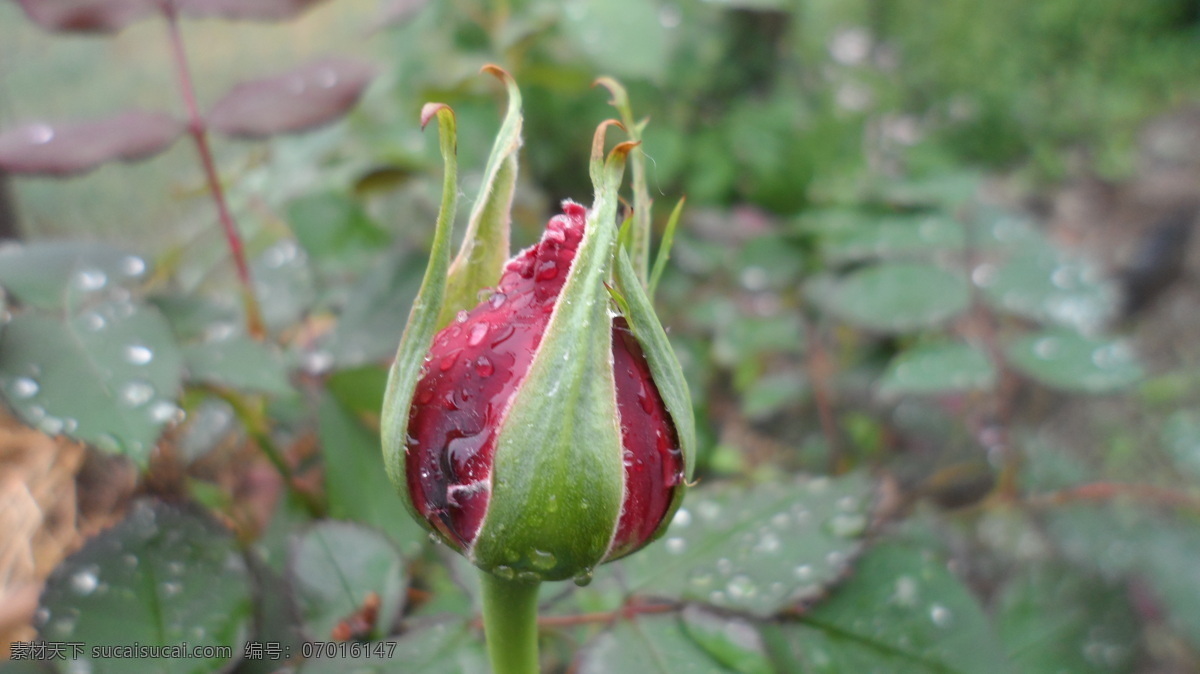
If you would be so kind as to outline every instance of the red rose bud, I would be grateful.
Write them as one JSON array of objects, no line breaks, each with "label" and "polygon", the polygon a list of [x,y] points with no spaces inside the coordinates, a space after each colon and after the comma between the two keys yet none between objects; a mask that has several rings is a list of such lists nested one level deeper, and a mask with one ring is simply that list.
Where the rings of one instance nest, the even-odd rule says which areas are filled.
[{"label": "red rose bud", "polygon": [[[580,204],[566,202],[563,215],[552,218],[540,243],[520,253],[508,263],[495,292],[473,309],[462,313],[436,336],[410,410],[406,451],[407,490],[415,508],[449,543],[462,550],[469,550],[484,520],[491,495],[493,452],[509,403],[522,384],[548,324],[584,232],[586,211]],[[611,324],[612,361],[621,438],[620,447],[603,448],[620,454],[625,474],[620,516],[604,558],[617,557],[639,548],[651,539],[666,515],[675,489],[683,482],[684,464],[675,426],[656,387],[644,354],[623,317],[616,317]],[[548,565],[548,555],[529,561]]]},{"label": "red rose bud", "polygon": [[[440,325],[433,317],[455,310],[455,272],[449,264],[448,229],[453,217],[453,193],[445,193],[431,260],[392,369],[383,414],[384,458],[390,475],[418,520],[481,568],[502,577],[528,580],[588,579],[594,566],[636,551],[662,533],[681,500],[690,471],[694,433],[690,402],[679,366],[627,254],[616,246],[616,196],[630,143],[618,145],[605,160],[602,151],[605,124],[597,131],[592,170],[597,199],[591,211],[571,201],[550,221],[541,241],[503,264],[494,289],[473,288],[483,299]],[[464,252],[479,244],[471,232],[495,231],[495,222],[469,226]],[[440,107],[427,113],[438,115],[442,133],[453,132],[453,114]],[[453,143],[442,142],[449,172],[453,167]],[[460,261],[486,257],[459,253]]]}]

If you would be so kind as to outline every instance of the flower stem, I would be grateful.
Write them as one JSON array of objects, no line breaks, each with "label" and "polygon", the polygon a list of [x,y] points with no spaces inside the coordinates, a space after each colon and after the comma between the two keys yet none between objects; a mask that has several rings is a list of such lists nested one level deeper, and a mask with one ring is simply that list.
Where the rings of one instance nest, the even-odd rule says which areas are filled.
[{"label": "flower stem", "polygon": [[540,583],[511,580],[506,580],[485,571],[480,571],[483,596],[483,616],[487,646],[493,674],[535,674],[539,671],[538,656],[537,601]]},{"label": "flower stem", "polygon": [[188,118],[188,131],[197,149],[211,196],[217,209],[218,216],[233,260],[240,285],[248,332],[253,338],[262,340],[266,333],[258,303],[254,293],[242,239],[228,205],[217,172],[207,136],[207,127],[198,107],[185,49],[179,28],[177,13],[173,0],[163,0],[161,5],[168,27],[168,31],[176,73]]}]

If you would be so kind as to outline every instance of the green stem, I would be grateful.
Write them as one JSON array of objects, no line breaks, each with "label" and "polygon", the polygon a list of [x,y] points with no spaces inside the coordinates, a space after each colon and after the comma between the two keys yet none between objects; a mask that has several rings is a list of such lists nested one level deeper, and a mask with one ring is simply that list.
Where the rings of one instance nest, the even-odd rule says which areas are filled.
[{"label": "green stem", "polygon": [[483,616],[487,646],[493,674],[537,674],[539,670],[538,657],[537,601],[540,582],[506,580],[485,571],[480,571],[483,596]]}]

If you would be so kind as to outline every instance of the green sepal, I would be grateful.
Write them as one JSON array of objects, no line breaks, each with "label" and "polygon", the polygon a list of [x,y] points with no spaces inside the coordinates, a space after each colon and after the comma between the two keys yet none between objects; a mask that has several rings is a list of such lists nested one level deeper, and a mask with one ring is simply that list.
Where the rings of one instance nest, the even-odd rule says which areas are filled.
[{"label": "green sepal", "polygon": [[657,253],[647,289],[649,297],[653,299],[661,276],[665,269],[673,243],[674,235],[681,215],[682,209],[686,201],[686,197],[682,197],[679,201],[670,215]]},{"label": "green sepal", "polygon": [[691,481],[694,469],[696,450],[695,420],[689,390],[681,367],[664,330],[655,313],[650,299],[625,251],[617,252],[615,279],[618,293],[622,296],[626,319],[647,360],[653,380],[675,425],[685,463],[685,484],[681,484],[674,490],[671,503],[666,514],[652,538],[656,538],[664,532],[682,501],[687,483]]},{"label": "green sepal", "polygon": [[[612,355],[611,320],[605,282],[609,274],[615,246],[617,195],[630,145],[624,142],[616,147],[596,171],[596,200],[589,214],[583,238],[530,368],[505,412],[494,450],[491,496],[486,514],[469,555],[474,564],[499,576],[528,580],[558,580],[587,574],[604,559],[615,534],[623,502],[625,481]],[[600,150],[606,123],[597,130]]]},{"label": "green sepal", "polygon": [[445,168],[441,206],[438,214],[429,262],[390,370],[381,416],[382,449],[385,468],[389,478],[401,495],[401,499],[415,520],[430,531],[434,530],[411,501],[407,486],[405,461],[407,429],[411,402],[433,339],[439,327],[438,319],[446,299],[447,274],[450,265],[451,235],[457,204],[456,124],[453,110],[444,104],[430,103],[422,109],[422,127],[435,115],[438,119],[439,145]]},{"label": "green sepal", "polygon": [[649,120],[645,119],[640,122],[635,122],[628,94],[624,87],[614,79],[609,77],[600,77],[593,84],[603,86],[609,91],[612,97],[609,103],[618,111],[622,123],[628,134],[630,140],[640,145],[631,152],[630,163],[632,178],[633,204],[633,225],[628,249],[635,269],[643,284],[648,283],[650,251],[652,200],[649,195],[645,167],[645,154],[641,146],[642,134]]},{"label": "green sepal", "polygon": [[495,65],[487,65],[482,68],[506,84],[508,100],[507,110],[485,167],[482,183],[471,212],[462,244],[450,268],[445,301],[438,320],[438,328],[448,325],[459,311],[471,309],[479,303],[479,291],[496,285],[509,256],[511,219],[511,209],[518,172],[518,152],[522,142],[522,98],[515,81],[509,73]]}]

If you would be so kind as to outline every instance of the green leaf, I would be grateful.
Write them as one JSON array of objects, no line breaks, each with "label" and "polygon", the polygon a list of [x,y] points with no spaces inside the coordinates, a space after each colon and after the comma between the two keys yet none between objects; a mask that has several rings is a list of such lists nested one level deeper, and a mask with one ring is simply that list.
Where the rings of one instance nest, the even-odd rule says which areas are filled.
[{"label": "green leaf", "polygon": [[864,214],[856,214],[850,219],[843,219],[841,226],[837,226],[837,217],[826,222],[835,225],[822,232],[822,254],[829,262],[840,262],[862,260],[880,257],[884,258],[962,249],[965,243],[964,228],[951,217],[937,213],[915,216],[896,216],[874,217]]},{"label": "green leaf", "polygon": [[[86,646],[81,657],[92,673],[181,672],[214,671],[229,667],[240,658],[251,627],[252,598],[249,574],[233,537],[209,518],[191,510],[141,500],[121,523],[97,536],[58,566],[48,580],[39,611],[39,638],[48,641],[81,642]],[[135,645],[152,646],[229,647],[233,657],[190,657],[114,659],[92,657],[92,648]]]},{"label": "green leaf", "polygon": [[329,504],[329,514],[333,517],[367,524],[387,533],[405,555],[414,556],[420,551],[424,538],[424,531],[408,514],[400,496],[387,478],[379,452],[377,435],[363,427],[329,395],[323,395],[318,410],[318,425],[324,469],[326,492]]},{"label": "green leaf", "polygon": [[797,673],[886,671],[899,674],[998,673],[1013,671],[987,619],[969,590],[934,556],[904,545],[884,544],[865,554],[856,566],[854,577],[835,590],[829,599],[802,617],[799,624],[782,624],[765,636],[780,670]]},{"label": "green leaf", "polygon": [[698,605],[688,605],[680,616],[685,633],[716,661],[734,671],[743,674],[772,674],[775,670],[765,651],[762,639],[757,626],[749,620],[706,610]]},{"label": "green leaf", "polygon": [[182,377],[182,360],[167,323],[154,308],[144,305],[116,301],[97,304],[67,321],[29,312],[14,317],[0,337],[0,390],[21,419],[51,435],[62,433],[91,443],[106,451],[124,453],[143,465],[164,426],[176,420],[180,411],[176,404]]},{"label": "green leaf", "polygon": [[9,244],[0,247],[0,284],[25,305],[51,309],[76,306],[86,298],[109,293],[115,287],[137,285],[144,280],[149,266],[143,258],[104,244],[78,241],[47,241],[23,245]]},{"label": "green leaf", "polygon": [[610,674],[614,672],[637,672],[641,674],[676,674],[682,672],[689,674],[727,674],[728,670],[710,657],[708,653],[685,632],[679,620],[673,616],[643,616],[617,622],[614,627],[595,638],[583,649],[577,661],[579,674]]},{"label": "green leaf", "polygon": [[985,353],[966,343],[940,343],[919,346],[901,353],[894,358],[879,382],[879,393],[884,396],[893,396],[903,394],[932,394],[991,388],[995,384],[996,376],[995,369]]},{"label": "green leaf", "polygon": [[446,299],[439,318],[439,326],[446,326],[459,311],[470,309],[477,305],[479,292],[498,283],[509,254],[511,209],[518,171],[518,151],[522,143],[521,135],[523,122],[521,94],[510,74],[492,64],[483,68],[507,85],[508,107],[485,167],[479,193],[474,203],[461,246],[450,267],[446,290]]},{"label": "green leaf", "polygon": [[392,355],[396,345],[396,335],[402,332],[421,283],[423,259],[409,254],[385,256],[356,282],[333,330],[307,358],[314,369],[357,367],[367,363],[379,362]]},{"label": "green leaf", "polygon": [[489,671],[482,641],[475,637],[476,632],[466,622],[443,622],[409,630],[395,641],[361,643],[363,650],[371,654],[359,657],[341,658],[318,657],[306,660],[300,670],[304,674],[340,674],[349,671],[359,674],[476,674]]},{"label": "green leaf", "polygon": [[263,315],[263,319],[268,328],[275,333],[288,329],[301,320],[311,309],[316,296],[312,271],[308,265],[307,254],[293,239],[283,239],[267,248],[251,265],[251,272],[255,293]]},{"label": "green leaf", "polygon": [[147,298],[148,303],[157,308],[166,319],[179,340],[220,339],[238,333],[241,321],[237,308],[231,304],[222,304],[196,294],[180,293],[153,294]]},{"label": "green leaf", "polygon": [[308,253],[310,257],[320,263],[335,267],[344,267],[361,262],[365,256],[387,245],[388,234],[371,220],[358,202],[346,195],[332,192],[305,195],[290,201],[286,206],[286,217],[299,243]]},{"label": "green leaf", "polygon": [[360,418],[364,416],[377,417],[382,407],[387,381],[387,370],[380,365],[370,365],[336,372],[326,380],[326,388],[345,410]]},{"label": "green leaf", "polygon": [[1114,391],[1130,385],[1143,377],[1143,371],[1130,347],[1123,340],[1087,337],[1067,330],[1052,330],[1025,336],[1010,345],[1007,354],[1013,366],[1029,376],[1046,385],[1067,390],[1100,393]]},{"label": "green leaf", "polygon": [[1200,419],[1192,410],[1180,410],[1171,414],[1161,428],[1162,444],[1174,459],[1177,466],[1195,479],[1200,479]]},{"label": "green leaf", "polygon": [[757,485],[750,489],[727,486],[692,489],[685,507],[679,510],[661,540],[621,562],[617,570],[631,591],[678,600],[693,600],[766,617],[797,604],[818,598],[846,569],[849,561],[858,551],[868,523],[870,484],[860,476],[853,475],[837,479],[817,478]]},{"label": "green leaf", "polygon": [[380,605],[371,634],[376,637],[386,634],[395,620],[402,605],[407,582],[404,566],[399,551],[382,535],[366,527],[344,522],[324,521],[307,530],[292,548],[289,564],[290,577],[307,637],[317,641],[330,641],[333,630],[339,623],[360,610],[372,592],[378,596]]},{"label": "green leaf", "polygon": [[983,290],[985,298],[998,309],[1040,321],[1046,321],[1084,331],[1098,330],[1111,319],[1116,309],[1117,292],[1111,283],[1105,282],[1097,269],[1082,262],[1067,260],[1046,245],[1030,246],[999,267],[986,263],[976,268],[972,276]]},{"label": "green leaf", "polygon": [[565,7],[561,25],[572,44],[586,55],[592,72],[604,72],[620,78],[662,80],[665,74],[675,36],[663,27],[655,5],[634,0],[583,0]]},{"label": "green leaf", "polygon": [[819,277],[810,283],[807,290],[810,297],[827,311],[854,325],[885,332],[902,332],[939,324],[962,312],[968,306],[969,296],[966,284],[960,276],[933,266],[909,263],[881,263],[851,273],[840,278]]},{"label": "green leaf", "polygon": [[208,384],[242,390],[284,395],[293,392],[280,352],[274,347],[243,336],[237,336],[232,338],[184,346],[182,350],[185,364],[192,380]]},{"label": "green leaf", "polygon": [[1121,586],[1067,567],[1038,566],[1024,569],[1000,593],[997,610],[998,630],[1010,657],[1021,673],[1029,674],[1056,674],[1060,672],[1129,672],[1137,655],[1140,626]]},{"label": "green leaf", "polygon": [[1162,513],[1119,503],[1110,507],[1074,506],[1056,508],[1049,520],[1050,535],[1069,559],[1082,568],[1093,569],[1103,577],[1135,576],[1147,582],[1153,599],[1167,612],[1166,623],[1196,647],[1200,647],[1200,567],[1194,561],[1200,558],[1200,528],[1192,519],[1165,517]]}]

